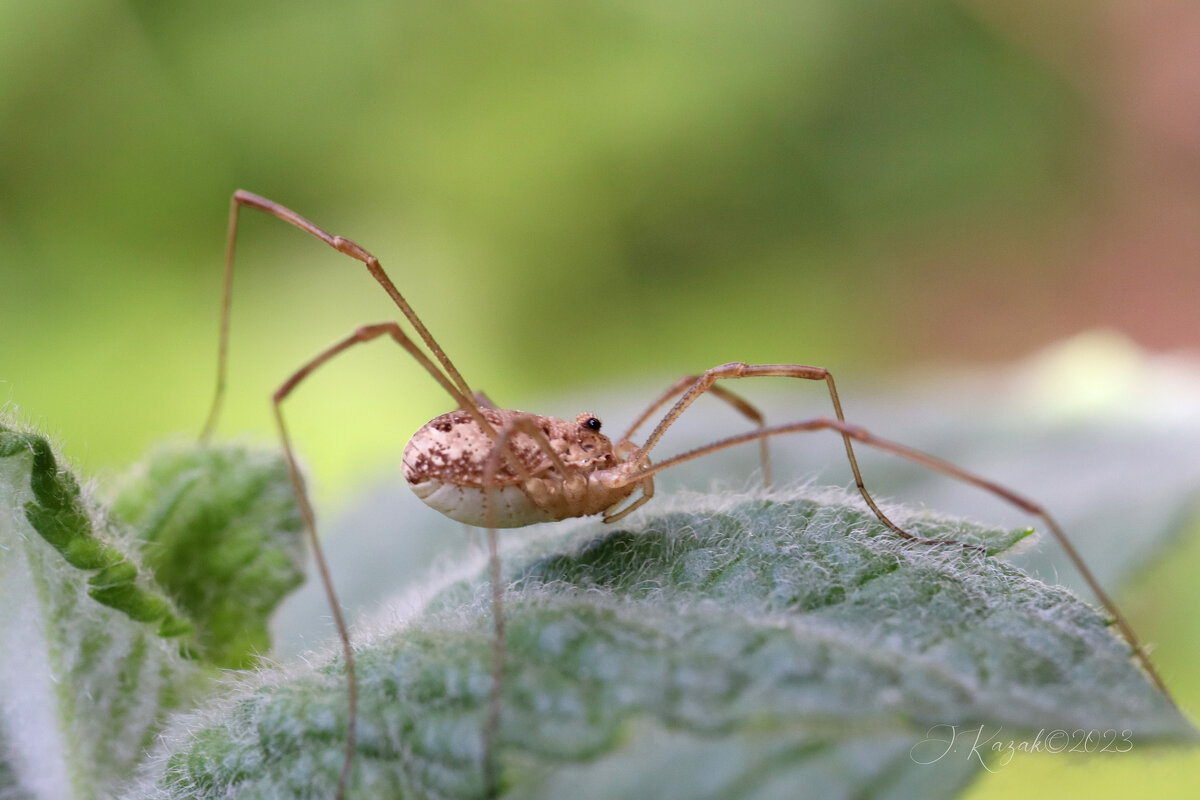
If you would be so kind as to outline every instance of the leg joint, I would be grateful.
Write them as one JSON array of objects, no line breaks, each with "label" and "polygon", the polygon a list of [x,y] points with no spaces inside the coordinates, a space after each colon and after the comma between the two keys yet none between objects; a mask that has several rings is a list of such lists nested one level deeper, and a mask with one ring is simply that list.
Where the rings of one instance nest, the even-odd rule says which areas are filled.
[{"label": "leg joint", "polygon": [[705,372],[704,377],[713,378],[734,378],[741,377],[750,366],[744,362],[731,362],[710,369]]}]

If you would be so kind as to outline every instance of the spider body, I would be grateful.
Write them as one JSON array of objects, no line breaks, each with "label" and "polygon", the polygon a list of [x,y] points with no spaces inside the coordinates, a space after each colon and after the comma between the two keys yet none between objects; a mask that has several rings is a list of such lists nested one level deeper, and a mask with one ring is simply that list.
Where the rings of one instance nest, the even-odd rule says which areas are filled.
[{"label": "spider body", "polygon": [[[450,518],[472,526],[508,528],[602,513],[630,497],[639,484],[628,480],[629,464],[601,432],[599,419],[585,412],[572,421],[492,408],[478,409],[492,431],[512,430],[506,454],[488,472],[495,452],[496,434],[488,432],[470,412],[459,410],[444,414],[424,425],[413,435],[403,453],[403,472],[410,487],[423,502]],[[541,433],[551,449],[546,452],[535,438],[534,428]]]}]

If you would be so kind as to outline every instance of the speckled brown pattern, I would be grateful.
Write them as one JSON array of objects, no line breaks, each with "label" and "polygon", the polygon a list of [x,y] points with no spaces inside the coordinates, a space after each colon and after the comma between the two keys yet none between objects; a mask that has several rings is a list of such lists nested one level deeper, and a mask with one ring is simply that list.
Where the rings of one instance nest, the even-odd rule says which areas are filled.
[{"label": "speckled brown pattern", "polygon": [[[483,487],[487,462],[492,449],[492,439],[483,432],[470,413],[458,410],[440,416],[426,424],[414,434],[403,454],[403,471],[409,484],[417,484],[433,479],[464,487]],[[616,462],[610,440],[587,423],[596,417],[587,413],[580,414],[574,422],[515,411],[483,408],[479,411],[495,430],[501,431],[520,417],[526,417],[539,427],[565,466],[585,472],[614,466]],[[556,478],[550,458],[531,437],[518,432],[509,440],[511,451],[532,477]],[[516,485],[521,480],[510,464],[502,460],[491,486]]]},{"label": "speckled brown pattern", "polygon": [[[417,431],[404,451],[403,466],[406,479],[422,501],[449,517],[468,524],[489,527],[517,527],[533,523],[601,513],[629,497],[640,485],[627,477],[634,467],[616,456],[610,439],[599,433],[600,421],[589,413],[579,414],[574,422],[515,411],[483,408],[479,411],[495,431],[496,439],[484,431],[471,413],[460,410],[437,417]],[[525,473],[506,458],[489,465],[494,450],[502,439]],[[526,428],[533,426],[545,436],[546,445],[539,444]],[[560,463],[547,452],[547,444]]]}]

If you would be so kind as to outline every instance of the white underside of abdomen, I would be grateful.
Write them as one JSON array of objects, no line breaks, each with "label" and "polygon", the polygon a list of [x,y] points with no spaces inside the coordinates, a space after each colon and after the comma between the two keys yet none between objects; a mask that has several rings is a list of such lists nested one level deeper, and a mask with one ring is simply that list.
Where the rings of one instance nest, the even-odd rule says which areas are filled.
[{"label": "white underside of abdomen", "polygon": [[[452,519],[472,526],[487,527],[492,524],[499,528],[520,527],[535,523],[557,520],[553,514],[536,506],[519,485],[511,485],[496,487],[486,491],[477,487],[464,487],[431,479],[417,484],[409,484],[417,497],[434,509]],[[494,509],[494,519],[489,522],[487,510],[490,504]]]}]

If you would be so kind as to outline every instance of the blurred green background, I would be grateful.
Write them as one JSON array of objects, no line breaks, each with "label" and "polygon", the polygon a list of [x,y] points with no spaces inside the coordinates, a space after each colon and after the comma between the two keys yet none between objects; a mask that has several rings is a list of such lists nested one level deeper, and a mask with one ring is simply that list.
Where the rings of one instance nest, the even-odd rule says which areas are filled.
[{"label": "blurred green background", "polygon": [[[1178,259],[1132,258],[1133,278],[1114,274],[1096,253],[1125,212],[1123,159],[1133,158],[1122,86],[1111,21],[1091,5],[937,2],[764,2],[742,10],[718,2],[457,4],[183,3],[7,0],[0,9],[0,262],[4,274],[0,397],[62,432],[67,453],[89,468],[126,464],[150,441],[200,425],[210,392],[227,202],[237,186],[272,197],[376,252],[469,378],[508,405],[565,389],[667,379],[729,360],[804,362],[876,376],[932,360],[995,361],[1098,323],[1121,326],[1151,345],[1176,345],[1195,333],[1190,303],[1183,313]],[[251,217],[242,228],[227,431],[270,430],[267,397],[291,367],[358,324],[395,317],[395,311],[360,266],[273,220]],[[437,390],[398,354],[378,345],[346,357],[295,399],[294,423],[335,484],[390,438],[359,422],[401,411],[399,439],[445,406]],[[1157,285],[1161,299],[1151,315],[1138,298]]]},{"label": "blurred green background", "polygon": [[[825,0],[806,2],[401,3],[361,0],[338,3],[4,0],[0,23],[0,402],[55,435],[85,473],[118,470],[163,436],[199,431],[211,395],[228,196],[239,186],[273,198],[376,253],[470,381],[503,404],[567,415],[577,407],[538,409],[538,398],[592,390],[606,398],[730,360],[823,364],[842,376],[844,394],[932,362],[991,366],[1088,327],[1114,327],[1154,350],[1196,345],[1200,321],[1200,13],[1188,3],[1003,0]],[[274,220],[247,213],[241,228],[228,399],[221,432],[271,434],[268,396],[292,368],[359,324],[395,318],[397,313],[359,265]],[[445,397],[402,353],[382,343],[349,354],[310,381],[288,406],[295,434],[314,472],[318,497],[337,498],[397,453],[412,430],[447,407]]]}]

